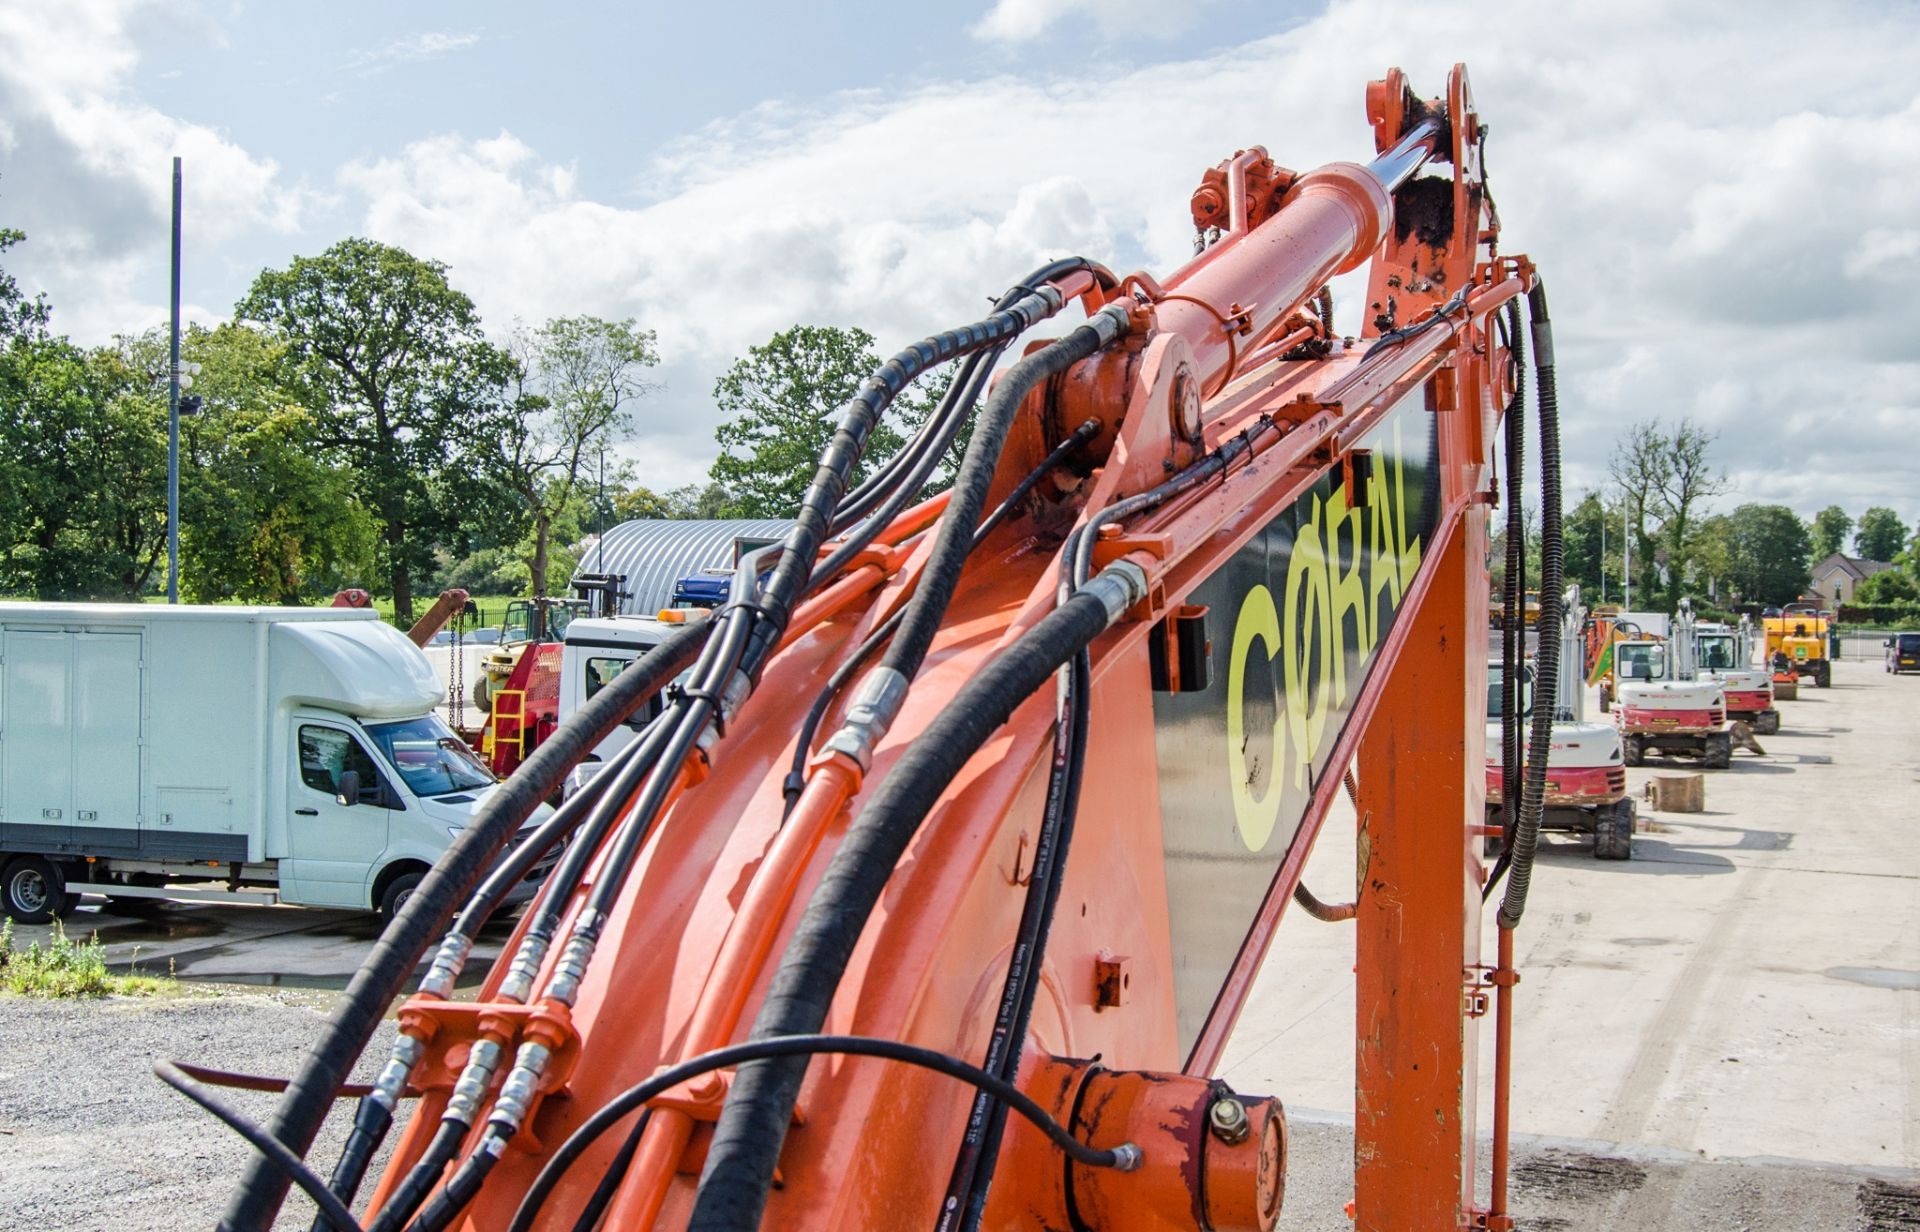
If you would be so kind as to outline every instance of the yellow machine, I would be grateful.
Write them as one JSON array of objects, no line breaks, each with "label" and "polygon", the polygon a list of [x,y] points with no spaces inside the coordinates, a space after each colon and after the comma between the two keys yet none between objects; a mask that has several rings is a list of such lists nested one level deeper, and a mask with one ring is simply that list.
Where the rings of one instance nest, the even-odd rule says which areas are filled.
[{"label": "yellow machine", "polygon": [[[1793,604],[1786,607],[1782,615],[1761,618],[1766,638],[1766,652],[1776,686],[1776,697],[1791,698],[1800,680],[1810,678],[1816,687],[1827,688],[1831,681],[1831,665],[1827,654],[1831,616],[1810,604]],[[1783,684],[1789,691],[1781,692]]]}]

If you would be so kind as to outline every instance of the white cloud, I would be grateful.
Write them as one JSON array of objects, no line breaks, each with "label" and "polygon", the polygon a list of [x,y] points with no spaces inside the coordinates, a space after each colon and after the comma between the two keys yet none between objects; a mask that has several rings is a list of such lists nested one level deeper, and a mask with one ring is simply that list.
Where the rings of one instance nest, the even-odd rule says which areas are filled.
[{"label": "white cloud", "polygon": [[991,9],[969,31],[978,39],[1004,43],[1021,43],[1037,39],[1062,22],[1090,22],[1105,35],[1173,35],[1189,28],[1198,12],[1219,0],[996,0]]},{"label": "white cloud", "polygon": [[[1570,487],[1598,484],[1615,434],[1635,419],[1691,415],[1715,432],[1738,500],[1784,500],[1803,509],[1887,503],[1914,517],[1915,468],[1886,444],[1920,432],[1920,346],[1904,298],[1920,254],[1920,97],[1909,68],[1920,56],[1920,21],[1908,9],[1863,4],[1674,6],[1643,0],[1608,6],[1349,0],[1279,35],[1190,61],[1117,70],[1105,65],[848,93],[808,106],[768,103],[690,134],[633,172],[634,198],[583,196],[579,171],[511,133],[422,135],[342,167],[335,187],[358,230],[445,261],[494,325],[568,311],[637,317],[660,332],[668,390],[649,401],[639,451],[644,477],[659,484],[697,479],[714,451],[708,390],[732,356],[796,321],[862,324],[890,348],[965,318],[1036,261],[1072,251],[1166,274],[1190,253],[1187,196],[1205,167],[1255,142],[1296,169],[1370,152],[1361,96],[1367,80],[1398,63],[1422,92],[1437,93],[1469,27],[1476,99],[1493,132],[1488,156],[1510,248],[1536,257],[1554,293]],[[136,51],[123,35],[125,5],[39,3],[37,25],[0,6],[0,88],[18,97],[21,66],[48,59],[34,109],[4,105],[8,197],[27,148],[59,114],[103,171],[104,197],[136,192],[148,213],[165,184],[120,137],[83,124],[88,105],[132,112],[127,132],[167,123],[121,93]],[[235,226],[278,226],[300,203],[265,160],[236,150]],[[99,288],[104,318],[130,275],[86,225],[62,238],[35,231]],[[1075,0],[1001,0],[986,20],[1056,34]],[[54,302],[64,316],[80,296],[63,285]],[[339,236],[303,236],[309,252]]]},{"label": "white cloud", "polygon": [[395,39],[372,49],[356,52],[344,67],[362,76],[370,76],[402,65],[431,59],[475,45],[482,37],[476,32],[422,32]]},{"label": "white cloud", "polygon": [[[1907,362],[1920,357],[1898,293],[1919,249],[1920,181],[1899,171],[1920,156],[1920,116],[1904,67],[1920,53],[1920,23],[1866,7],[1840,18],[1786,6],[1711,13],[1646,4],[1552,12],[1530,4],[1347,2],[1287,33],[1208,58],[1107,75],[1001,78],[841,96],[813,109],[768,105],[693,134],[658,159],[641,181],[651,203],[629,208],[578,198],[570,174],[513,138],[435,138],[348,171],[371,233],[442,257],[493,319],[582,310],[638,315],[660,330],[673,389],[655,405],[662,481],[695,478],[712,452],[707,388],[731,356],[797,319],[865,324],[891,346],[961,319],[1035,260],[1073,250],[1166,273],[1189,253],[1186,196],[1204,167],[1256,141],[1292,167],[1369,154],[1363,84],[1397,62],[1424,93],[1440,92],[1461,22],[1472,15],[1476,98],[1494,133],[1489,158],[1510,247],[1538,258],[1555,293],[1572,487],[1599,483],[1613,436],[1626,421],[1691,414],[1715,431],[1738,499],[1911,503],[1912,471],[1873,466],[1873,438],[1891,421],[1920,428]],[[1007,1],[992,12],[1041,20],[1066,4]]]},{"label": "white cloud", "polygon": [[0,114],[6,115],[6,175],[0,182],[7,221],[30,232],[30,244],[16,250],[18,270],[30,284],[60,287],[55,303],[60,327],[85,337],[143,327],[163,317],[171,157],[180,155],[187,170],[184,200],[195,242],[211,246],[248,231],[293,232],[300,224],[302,194],[282,180],[276,163],[242,149],[213,128],[171,117],[133,95],[130,83],[140,57],[130,26],[147,14],[190,25],[198,18],[146,0],[15,0],[0,6]]}]

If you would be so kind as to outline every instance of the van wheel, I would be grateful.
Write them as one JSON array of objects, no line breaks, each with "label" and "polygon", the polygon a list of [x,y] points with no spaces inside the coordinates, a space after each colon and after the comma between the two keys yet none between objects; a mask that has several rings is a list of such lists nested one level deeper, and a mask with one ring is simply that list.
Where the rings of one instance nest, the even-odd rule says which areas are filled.
[{"label": "van wheel", "polygon": [[378,908],[379,913],[384,920],[391,921],[418,888],[424,879],[424,874],[419,872],[409,872],[394,878],[385,890]]},{"label": "van wheel", "polygon": [[77,896],[67,894],[65,877],[56,865],[40,856],[21,856],[10,862],[0,876],[0,896],[6,913],[14,922],[26,925],[45,924],[70,912],[77,901]]}]

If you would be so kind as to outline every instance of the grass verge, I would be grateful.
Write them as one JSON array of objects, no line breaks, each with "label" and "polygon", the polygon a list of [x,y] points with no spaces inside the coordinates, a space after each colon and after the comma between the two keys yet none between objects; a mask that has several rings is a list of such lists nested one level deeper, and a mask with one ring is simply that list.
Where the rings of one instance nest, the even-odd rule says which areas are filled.
[{"label": "grass verge", "polygon": [[104,948],[96,938],[76,943],[57,923],[46,947],[35,941],[22,950],[15,947],[11,920],[0,923],[0,991],[26,996],[49,998],[83,998],[110,995],[147,996],[173,995],[180,991],[179,982],[170,976],[122,975],[108,971]]}]

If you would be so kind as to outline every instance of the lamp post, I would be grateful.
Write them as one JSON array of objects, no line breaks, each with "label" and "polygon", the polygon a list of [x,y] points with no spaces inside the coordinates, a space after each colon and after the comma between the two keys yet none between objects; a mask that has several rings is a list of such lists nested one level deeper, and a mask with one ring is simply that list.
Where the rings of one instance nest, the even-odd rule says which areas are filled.
[{"label": "lamp post", "polygon": [[179,603],[178,535],[179,505],[178,453],[179,449],[179,406],[183,375],[180,369],[180,285],[182,168],[180,156],[173,157],[172,179],[170,326],[167,507],[168,603]]},{"label": "lamp post", "polygon": [[180,358],[180,300],[182,185],[181,158],[173,158],[171,244],[169,381],[167,511],[168,603],[179,603],[178,531],[179,527],[179,424],[182,414],[195,414],[202,402],[198,397],[182,398],[182,391],[193,386],[193,376],[202,370],[199,363],[182,364]]}]

